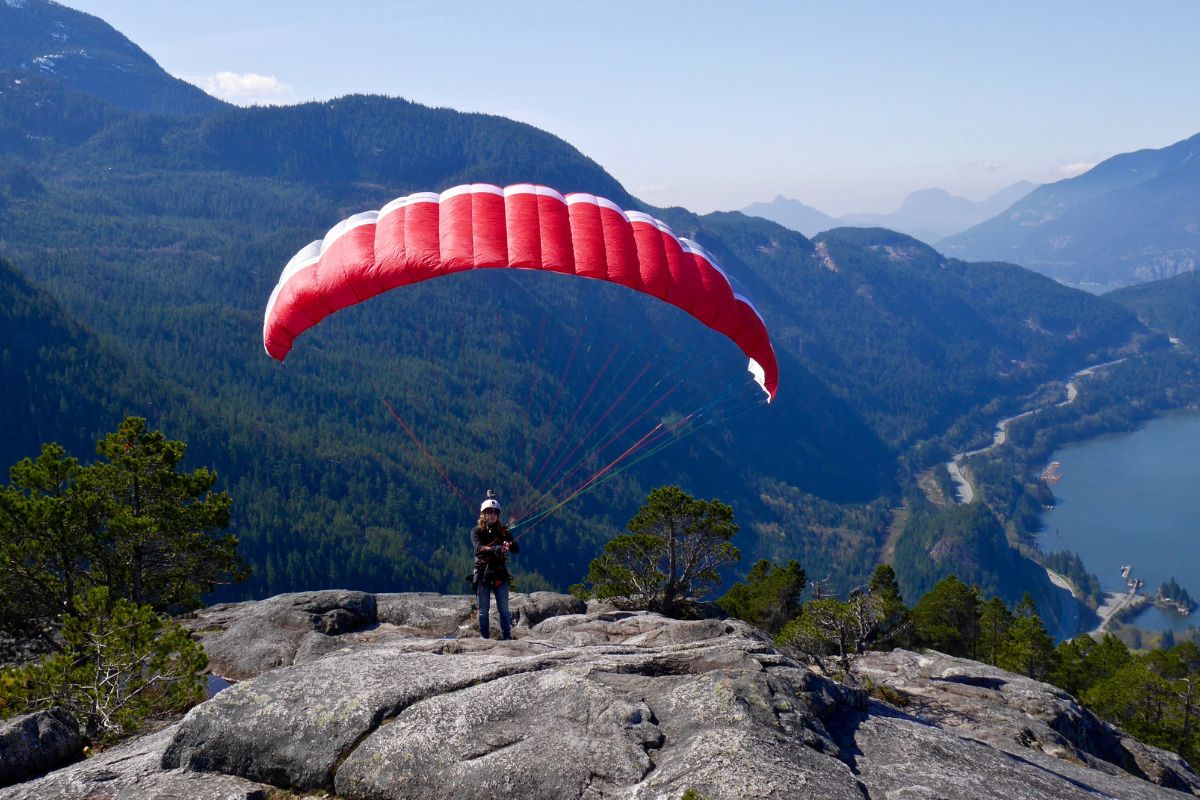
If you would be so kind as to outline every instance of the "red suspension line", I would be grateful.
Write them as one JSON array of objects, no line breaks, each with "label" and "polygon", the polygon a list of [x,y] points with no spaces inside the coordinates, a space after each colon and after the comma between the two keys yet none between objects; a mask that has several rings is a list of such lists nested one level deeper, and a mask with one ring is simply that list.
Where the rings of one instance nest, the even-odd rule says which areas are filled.
[{"label": "red suspension line", "polygon": [[[585,326],[581,326],[577,331],[574,343],[564,371],[558,382],[556,390],[547,419],[552,419],[565,386],[567,378],[576,357]],[[535,466],[538,462],[541,454],[542,447],[540,443],[535,446],[531,459],[527,463],[527,468],[524,473],[526,483],[532,486],[531,475]],[[523,502],[518,504],[523,505]]]},{"label": "red suspension line", "polygon": [[[539,514],[537,518],[523,531],[514,538],[525,535],[531,529],[533,525],[570,501],[583,492],[627,457],[645,444],[648,440],[662,429],[665,423],[660,422],[650,431],[610,463],[594,474],[583,483],[571,491],[559,502]],[[691,417],[685,417],[668,427],[665,435],[668,436]]]},{"label": "red suspension line", "polygon": [[646,364],[629,385],[624,389],[620,395],[592,425],[589,429],[577,442],[572,449],[555,464],[549,471],[547,477],[552,476],[566,465],[576,453],[580,450],[601,424],[612,412],[618,408],[623,400],[649,369],[651,365]]},{"label": "red suspension line", "polygon": [[[616,441],[675,392],[678,386],[673,386],[656,401],[640,413],[623,428],[605,441],[600,447],[596,448],[596,452],[601,452],[611,444]],[[555,502],[552,493],[565,483],[569,477],[575,473],[580,465],[576,465],[568,474],[562,476],[544,492],[540,492],[532,504],[532,508],[524,510],[521,516],[516,518],[519,522],[520,518],[527,515],[539,505],[548,499],[553,506]],[[633,446],[636,447],[647,439],[651,434],[647,434]],[[651,432],[661,427],[664,423],[659,423]],[[618,461],[631,451],[627,450],[622,456],[618,457]]]},{"label": "red suspension line", "polygon": [[619,341],[608,356],[604,364],[593,380],[584,396],[580,401],[570,420],[565,428],[559,435],[538,472],[536,477],[530,481],[531,485],[535,485],[541,481],[545,475],[547,467],[557,456],[557,451],[572,429],[579,415],[587,404],[599,383],[603,377],[620,347]]},{"label": "red suspension line", "polygon": [[445,472],[409,427],[386,399],[381,396],[381,400],[388,410],[420,450],[430,465],[440,474],[443,479],[469,509],[472,505]]}]

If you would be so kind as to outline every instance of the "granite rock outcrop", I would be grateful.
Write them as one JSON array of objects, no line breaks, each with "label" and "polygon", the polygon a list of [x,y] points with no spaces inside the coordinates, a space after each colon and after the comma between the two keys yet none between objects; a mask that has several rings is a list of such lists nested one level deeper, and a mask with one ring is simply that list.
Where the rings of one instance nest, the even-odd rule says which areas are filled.
[{"label": "granite rock outcrop", "polygon": [[213,797],[253,800],[282,790],[300,793],[322,791],[344,798],[680,798],[690,789],[705,798],[836,798],[935,797],[1165,800],[1200,795],[1200,779],[1175,755],[1142,744],[1095,718],[1059,689],[982,665],[934,653],[872,653],[858,660],[847,684],[822,676],[781,652],[761,632],[735,619],[672,620],[653,614],[589,608],[573,598],[545,593],[513,596],[515,641],[484,641],[473,630],[471,598],[422,594],[373,595],[355,592],[312,592],[206,609],[187,621],[209,650],[214,670],[237,681],[166,729],[27,783],[0,790],[0,798]]}]

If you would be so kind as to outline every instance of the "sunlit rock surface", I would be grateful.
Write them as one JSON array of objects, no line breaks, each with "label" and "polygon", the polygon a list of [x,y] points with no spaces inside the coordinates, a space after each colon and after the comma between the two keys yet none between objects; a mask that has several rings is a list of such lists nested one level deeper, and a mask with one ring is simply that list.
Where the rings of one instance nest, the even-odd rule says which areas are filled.
[{"label": "sunlit rock surface", "polygon": [[[867,655],[857,663],[855,689],[815,674],[778,651],[762,633],[736,620],[676,621],[653,614],[594,610],[567,596],[539,593],[513,596],[515,642],[478,640],[470,598],[427,594],[373,595],[331,590],[209,608],[187,621],[212,655],[214,671],[240,681],[194,709],[179,724],[30,782],[0,790],[0,798],[266,797],[273,787],[299,792],[326,791],[345,798],[680,798],[689,788],[706,798],[1098,798],[1178,798],[1200,794],[1200,780],[1174,755],[1143,745],[1096,719],[1056,688],[961,659],[902,651]],[[862,686],[887,686],[898,707],[872,699]]]}]

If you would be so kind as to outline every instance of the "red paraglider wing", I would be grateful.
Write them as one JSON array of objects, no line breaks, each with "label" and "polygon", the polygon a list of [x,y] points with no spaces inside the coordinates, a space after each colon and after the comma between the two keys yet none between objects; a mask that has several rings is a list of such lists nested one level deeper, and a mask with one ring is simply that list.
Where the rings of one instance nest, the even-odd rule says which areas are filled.
[{"label": "red paraglider wing", "polygon": [[266,308],[263,343],[268,354],[282,362],[298,335],[331,313],[394,288],[461,271],[485,268],[515,268],[553,271],[617,283],[675,305],[736,343],[750,360],[749,369],[771,400],[775,396],[778,380],[776,359],[764,321],[749,300],[734,292],[727,276],[699,244],[675,236],[667,225],[641,212],[626,212],[607,199],[586,194],[562,195],[548,187],[520,184],[503,188],[486,184],[458,186],[442,193],[419,193],[396,199],[379,210],[357,214],[336,225],[324,238],[302,249],[286,266]]}]

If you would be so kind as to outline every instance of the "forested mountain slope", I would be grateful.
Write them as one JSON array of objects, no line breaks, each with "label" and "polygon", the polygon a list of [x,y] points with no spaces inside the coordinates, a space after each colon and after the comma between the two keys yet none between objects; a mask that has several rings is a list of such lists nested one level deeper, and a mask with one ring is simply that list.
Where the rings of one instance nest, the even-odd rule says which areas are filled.
[{"label": "forested mountain slope", "polygon": [[1020,264],[1071,284],[1123,285],[1159,279],[1196,269],[1200,254],[1200,162],[1200,133],[1167,147],[1121,154],[1106,160],[1080,176],[1039,187],[1001,215],[938,243],[938,248],[951,255],[974,260],[1003,260]]},{"label": "forested mountain slope", "polygon": [[1200,306],[1200,273],[1192,271],[1170,278],[1121,289],[1108,293],[1105,298],[1134,312],[1148,325],[1176,337],[1192,348],[1200,347],[1200,315],[1196,314]]},{"label": "forested mountain slope", "polygon": [[35,287],[0,258],[0,376],[2,413],[11,423],[0,441],[0,462],[5,469],[22,458],[36,455],[41,443],[55,440],[77,453],[90,455],[100,431],[96,426],[124,413],[142,410],[132,403],[139,390],[146,401],[152,401],[146,375],[134,368],[117,349],[100,342],[69,315],[47,293]]},{"label": "forested mountain slope", "polygon": [[[45,75],[10,71],[0,90],[0,249],[11,262],[177,399],[146,412],[171,436],[191,442],[190,458],[215,467],[235,499],[235,528],[256,574],[239,592],[254,595],[328,586],[460,590],[469,564],[466,535],[484,488],[495,487],[507,501],[534,498],[552,453],[596,476],[614,455],[577,440],[581,432],[630,419],[629,438],[658,421],[684,438],[590,490],[528,530],[520,566],[523,590],[571,584],[652,486],[670,483],[735,505],[744,559],[800,557],[845,588],[869,575],[880,548],[902,453],[968,411],[1135,344],[1146,332],[1130,312],[1015,267],[948,260],[914,240],[885,231],[841,229],[811,240],[767,221],[720,213],[699,217],[679,208],[651,211],[708,248],[761,312],[774,338],[782,375],[778,402],[744,408],[745,360],[730,343],[677,310],[614,286],[550,275],[483,270],[419,284],[348,309],[304,335],[283,368],[261,352],[261,313],[280,271],[293,253],[340,219],[416,190],[438,191],[463,182],[533,182],[606,196],[626,207],[640,207],[600,166],[551,134],[503,118],[423,107],[403,100],[362,96],[284,108],[220,108],[195,118],[134,113]],[[116,417],[75,423],[84,432],[113,428]],[[67,438],[49,424],[38,437]],[[549,493],[564,498],[570,482]]]},{"label": "forested mountain slope", "polygon": [[130,110],[172,114],[191,114],[211,111],[225,104],[190,84],[166,74],[150,56],[102,20],[59,4],[42,0],[7,0],[0,4],[0,70],[21,69],[50,76],[66,86],[80,90]]}]

